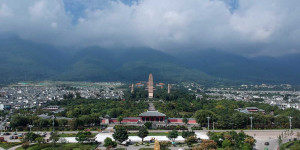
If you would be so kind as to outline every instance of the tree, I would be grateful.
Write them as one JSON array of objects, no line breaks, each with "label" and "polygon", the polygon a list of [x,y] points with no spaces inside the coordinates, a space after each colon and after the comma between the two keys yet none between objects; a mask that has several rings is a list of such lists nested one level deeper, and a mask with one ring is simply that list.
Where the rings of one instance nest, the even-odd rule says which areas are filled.
[{"label": "tree", "polygon": [[22,144],[22,148],[24,148],[26,150],[28,147],[29,149],[30,143],[29,142],[25,142]]},{"label": "tree", "polygon": [[232,116],[231,114],[231,119],[230,117],[232,124],[233,122],[233,128],[240,128],[238,129],[246,128],[247,124],[247,120],[249,119],[247,115],[247,114],[242,113],[238,112],[234,113]]},{"label": "tree", "polygon": [[251,145],[252,146],[255,144],[256,140],[252,137],[248,136],[250,137],[246,137],[245,139],[245,143],[247,143]]},{"label": "tree", "polygon": [[282,138],[280,134],[278,137],[278,143],[280,147],[282,144]]},{"label": "tree", "polygon": [[42,118],[34,120],[33,121],[33,125],[36,127],[43,128],[47,128],[49,124],[48,120],[47,119],[43,119]]},{"label": "tree", "polygon": [[44,143],[44,138],[42,137],[38,137],[34,140],[38,143],[38,147],[40,147],[41,144]]},{"label": "tree", "polygon": [[11,120],[11,124],[10,122],[11,127],[15,128],[19,126],[23,126],[26,127],[29,123],[30,125],[30,118],[29,118],[25,116],[18,115],[14,115]]},{"label": "tree", "polygon": [[92,136],[91,132],[87,131],[81,131],[76,134],[76,139],[79,143],[83,143],[85,141],[89,140]]},{"label": "tree", "polygon": [[196,122],[202,126],[203,124],[207,124],[207,117],[209,117],[212,119],[209,121],[215,121],[216,119],[216,114],[215,116],[214,112],[207,110],[200,110],[196,111],[194,116],[196,120]]},{"label": "tree", "polygon": [[243,150],[252,150],[253,149],[251,145],[248,143],[244,143],[242,147]]},{"label": "tree", "polygon": [[34,141],[36,140],[36,138],[40,137],[40,135],[30,132],[28,133],[27,133],[24,139],[24,141],[31,141],[29,142]]},{"label": "tree", "polygon": [[68,124],[68,120],[64,119],[60,119],[59,121],[58,119],[59,125],[64,127]]},{"label": "tree", "polygon": [[243,130],[242,131],[238,133],[238,139],[237,137],[236,141],[241,144],[242,143],[244,143],[244,141],[247,136]]},{"label": "tree", "polygon": [[193,131],[182,131],[182,136],[183,138],[187,138],[191,136],[194,136],[195,134],[195,132]]},{"label": "tree", "polygon": [[190,136],[186,138],[185,141],[186,144],[191,147],[193,145],[191,144],[197,143],[197,137],[195,136]]},{"label": "tree", "polygon": [[178,131],[174,130],[172,130],[172,131],[168,133],[167,137],[174,142],[175,142],[175,140],[178,136]]},{"label": "tree", "polygon": [[116,147],[117,145],[118,144],[111,139],[112,138],[107,137],[104,141],[104,146],[107,147]]},{"label": "tree", "polygon": [[145,126],[149,129],[153,128],[152,127],[152,122],[148,122],[144,123],[144,125]]},{"label": "tree", "polygon": [[76,99],[81,99],[81,96],[79,92],[74,93],[76,94]]},{"label": "tree", "polygon": [[160,143],[159,141],[160,149],[163,150],[167,150],[170,145],[171,147],[171,142],[167,141],[161,141]]},{"label": "tree", "polygon": [[300,149],[300,145],[298,141],[298,144],[296,141],[295,144],[290,147],[290,150],[299,150]]},{"label": "tree", "polygon": [[114,134],[113,133],[113,138],[120,143],[122,143],[122,142],[127,140],[128,138],[128,134],[126,129],[122,126],[121,126],[117,128],[116,127]]},{"label": "tree", "polygon": [[217,143],[215,141],[211,140],[202,140],[202,143],[200,145],[201,148],[205,150],[216,149],[217,149]]},{"label": "tree", "polygon": [[59,140],[59,136],[57,132],[55,132],[51,134],[50,141],[51,139],[54,145],[55,145],[58,140]]},{"label": "tree", "polygon": [[182,121],[186,126],[188,123],[188,119],[187,118],[183,118]]},{"label": "tree", "polygon": [[122,120],[123,122],[123,117],[121,116],[119,116],[118,119],[118,120],[121,125]]},{"label": "tree", "polygon": [[222,147],[225,148],[226,148],[230,147],[232,143],[231,142],[230,140],[226,139],[222,142]]},{"label": "tree", "polygon": [[138,135],[142,140],[142,144],[144,139],[144,138],[148,136],[149,133],[146,127],[145,126],[141,126],[139,129]]}]

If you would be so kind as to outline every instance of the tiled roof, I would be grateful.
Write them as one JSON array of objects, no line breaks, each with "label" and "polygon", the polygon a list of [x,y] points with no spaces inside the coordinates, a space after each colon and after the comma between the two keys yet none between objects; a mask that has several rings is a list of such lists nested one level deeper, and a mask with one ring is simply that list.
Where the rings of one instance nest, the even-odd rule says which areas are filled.
[{"label": "tiled roof", "polygon": [[143,113],[142,113],[139,115],[140,117],[145,116],[158,116],[163,117],[161,116],[166,116],[166,115],[157,111],[148,111]]}]

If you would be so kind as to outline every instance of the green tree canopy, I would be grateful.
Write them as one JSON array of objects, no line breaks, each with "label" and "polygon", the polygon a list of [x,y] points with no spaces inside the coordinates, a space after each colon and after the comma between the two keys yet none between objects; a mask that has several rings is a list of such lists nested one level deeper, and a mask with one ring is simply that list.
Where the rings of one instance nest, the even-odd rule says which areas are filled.
[{"label": "green tree canopy", "polygon": [[51,139],[54,145],[55,145],[58,140],[59,140],[59,136],[57,132],[55,132],[51,134],[50,141]]},{"label": "green tree canopy", "polygon": [[148,122],[144,123],[144,126],[148,128],[149,129],[153,128],[152,127],[152,122]]},{"label": "green tree canopy", "polygon": [[188,124],[188,119],[187,118],[183,118],[182,121],[184,124]]},{"label": "green tree canopy", "polygon": [[174,142],[175,140],[178,136],[178,131],[174,130],[173,130],[169,132],[168,133],[167,137]]},{"label": "green tree canopy", "polygon": [[231,145],[232,144],[230,140],[226,139],[222,142],[222,147],[225,148],[229,148]]},{"label": "green tree canopy", "polygon": [[85,141],[89,140],[92,136],[91,132],[87,131],[81,131],[77,133],[76,136],[76,140],[81,143],[83,143]]},{"label": "green tree canopy", "polygon": [[121,126],[117,128],[116,127],[114,134],[113,133],[113,138],[120,143],[122,143],[122,142],[127,140],[128,138],[128,133],[126,129],[122,126]]},{"label": "green tree canopy", "polygon": [[195,136],[195,132],[193,131],[182,131],[182,136],[183,138],[187,138],[191,136]]},{"label": "green tree canopy", "polygon": [[104,141],[104,146],[107,147],[116,147],[117,145],[118,144],[111,139],[112,138],[107,137]]},{"label": "green tree canopy", "polygon": [[147,129],[147,127],[143,126],[142,125],[139,129],[138,135],[141,139],[142,137],[142,144],[143,142],[145,137],[147,137],[149,133]]},{"label": "green tree canopy", "polygon": [[32,141],[30,142],[34,141],[39,137],[41,136],[32,132],[28,132],[25,137],[24,140],[27,141]]},{"label": "green tree canopy", "polygon": [[197,137],[195,136],[190,136],[186,138],[185,141],[186,144],[191,147],[193,145],[191,144],[197,143]]},{"label": "green tree canopy", "polygon": [[119,122],[121,124],[123,120],[123,117],[121,116],[120,115],[117,119]]},{"label": "green tree canopy", "polygon": [[194,116],[196,120],[197,123],[201,125],[203,124],[207,124],[207,117],[210,117],[210,121],[216,121],[217,118],[216,117],[215,113],[209,110],[200,110],[196,111]]}]

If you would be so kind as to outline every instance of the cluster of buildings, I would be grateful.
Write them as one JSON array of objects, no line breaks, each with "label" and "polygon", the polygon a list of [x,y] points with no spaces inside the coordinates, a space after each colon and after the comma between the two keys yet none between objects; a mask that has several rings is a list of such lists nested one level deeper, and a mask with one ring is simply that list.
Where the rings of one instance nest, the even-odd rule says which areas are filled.
[{"label": "cluster of buildings", "polygon": [[115,88],[124,84],[111,82],[95,83],[61,82],[46,82],[44,83],[20,83],[0,88],[0,110],[6,110],[26,108],[40,107],[47,103],[51,101],[58,101],[62,100],[66,97],[71,95],[74,99],[77,95],[83,98],[102,99],[100,98],[113,99],[122,99],[124,95],[123,91],[117,88]]},{"label": "cluster of buildings", "polygon": [[[118,82],[100,82],[96,83],[80,82],[45,82],[41,83],[20,83],[0,88],[0,110],[10,110],[26,108],[41,107],[45,110],[56,112],[64,111],[58,106],[50,106],[44,107],[43,105],[51,101],[59,101],[69,97],[76,98],[79,96],[88,99],[123,99],[125,93],[119,87],[125,84]],[[136,88],[142,88],[148,91],[148,98],[151,99],[155,97],[155,89],[167,87],[168,94],[170,94],[172,86],[177,86],[185,88],[195,94],[197,98],[202,99],[204,95],[208,95],[208,99],[230,99],[240,101],[255,102],[264,103],[276,106],[282,109],[293,108],[300,109],[300,92],[291,90],[292,87],[288,85],[270,86],[264,84],[257,86],[249,85],[242,85],[238,88],[210,88],[206,89],[195,83],[183,83],[175,85],[160,83],[153,84],[153,76],[150,72],[148,81],[136,83],[130,86],[132,94]],[[135,124],[142,124],[145,122],[152,122],[156,124],[183,124],[183,118],[169,118],[164,114],[155,110],[153,103],[146,112],[142,113],[137,117],[131,117],[123,118],[122,123]],[[264,110],[254,107],[248,107],[244,108],[239,108],[234,110],[247,114],[256,113],[264,113]],[[107,117],[102,120],[103,124],[117,123],[119,119]],[[196,124],[196,120],[193,118],[188,118],[188,124]],[[51,117],[46,114],[43,114],[38,117],[47,118]],[[277,90],[280,86],[284,90]],[[269,89],[267,90],[260,90],[262,89]]]},{"label": "cluster of buildings", "polygon": [[246,84],[238,86],[228,87],[210,88],[206,88],[196,83],[190,82],[185,83],[181,83],[181,86],[187,89],[195,94],[197,99],[202,99],[206,95],[207,95],[206,99],[223,99],[241,101],[252,102],[256,102],[268,104],[273,106],[277,106],[282,109],[294,108],[300,110],[300,91],[296,91],[291,84],[268,85],[267,84],[253,85],[246,85]]},{"label": "cluster of buildings", "polygon": [[[205,94],[210,96],[210,99],[230,99],[240,101],[252,102],[256,102],[268,104],[275,106],[277,106],[282,109],[293,108],[300,110],[300,91],[296,91],[290,90],[291,91],[283,90],[248,90],[228,89],[224,89],[212,88],[207,90],[206,90]],[[198,95],[199,99],[203,95]]]}]

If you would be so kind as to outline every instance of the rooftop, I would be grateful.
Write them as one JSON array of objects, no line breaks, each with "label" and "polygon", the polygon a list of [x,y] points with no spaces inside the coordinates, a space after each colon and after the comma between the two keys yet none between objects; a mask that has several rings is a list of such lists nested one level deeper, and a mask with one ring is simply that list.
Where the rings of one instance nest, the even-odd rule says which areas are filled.
[{"label": "rooftop", "polygon": [[146,111],[148,112],[144,112],[139,115],[140,117],[147,116],[160,116],[158,117],[166,116],[166,115],[157,111]]}]

